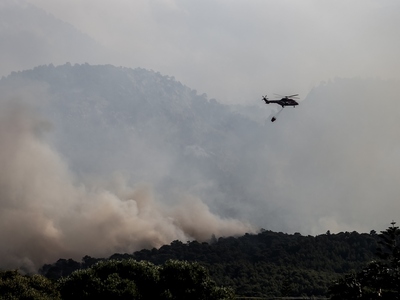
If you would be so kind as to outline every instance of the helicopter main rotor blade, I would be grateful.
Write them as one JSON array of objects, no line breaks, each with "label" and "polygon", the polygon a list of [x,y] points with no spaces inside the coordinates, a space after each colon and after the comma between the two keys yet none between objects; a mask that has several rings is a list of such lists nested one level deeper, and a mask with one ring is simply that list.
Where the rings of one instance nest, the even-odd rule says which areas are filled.
[{"label": "helicopter main rotor blade", "polygon": [[299,96],[299,94],[287,95],[283,95],[274,93],[274,95],[281,97],[294,97]]}]

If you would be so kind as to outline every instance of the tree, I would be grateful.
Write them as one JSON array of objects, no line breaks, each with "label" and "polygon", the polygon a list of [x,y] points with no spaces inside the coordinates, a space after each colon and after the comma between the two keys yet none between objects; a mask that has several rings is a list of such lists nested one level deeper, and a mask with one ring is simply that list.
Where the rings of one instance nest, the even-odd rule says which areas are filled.
[{"label": "tree", "polygon": [[160,279],[166,294],[171,299],[234,299],[234,294],[232,289],[217,286],[215,282],[210,278],[208,272],[205,267],[202,266],[196,262],[192,263],[186,261],[170,260],[164,264],[160,270]]},{"label": "tree", "polygon": [[361,284],[358,277],[356,273],[350,273],[341,278],[336,281],[334,285],[330,287],[331,300],[357,299],[360,299],[362,295],[362,291]]},{"label": "tree", "polygon": [[100,262],[87,269],[75,271],[69,276],[59,280],[60,291],[63,299],[95,299],[107,296],[110,299],[152,299],[159,294],[156,289],[159,279],[157,267],[149,262],[138,262],[132,259],[119,261],[113,260]]},{"label": "tree", "polygon": [[146,261],[139,262],[132,259],[103,261],[98,263],[87,269],[75,271],[67,277],[59,280],[60,291],[63,299],[98,299],[102,298],[115,299],[219,299],[234,299],[234,294],[232,290],[227,288],[217,286],[210,278],[206,269],[197,263],[190,263],[185,261],[169,260],[164,265],[158,266]]},{"label": "tree", "polygon": [[400,232],[399,227],[395,226],[396,222],[392,221],[391,226],[386,230],[381,232],[379,236],[380,240],[378,243],[379,246],[376,252],[378,259],[370,262],[362,271],[354,274],[347,275],[337,281],[330,287],[331,299],[369,299],[373,298],[386,299],[400,299],[400,248],[399,244],[400,236]]},{"label": "tree", "polygon": [[29,275],[21,275],[18,271],[15,270],[11,271],[0,271],[0,295],[1,299],[20,300],[43,300],[60,299],[60,295],[58,291],[52,281],[43,276],[39,275],[27,276]]}]

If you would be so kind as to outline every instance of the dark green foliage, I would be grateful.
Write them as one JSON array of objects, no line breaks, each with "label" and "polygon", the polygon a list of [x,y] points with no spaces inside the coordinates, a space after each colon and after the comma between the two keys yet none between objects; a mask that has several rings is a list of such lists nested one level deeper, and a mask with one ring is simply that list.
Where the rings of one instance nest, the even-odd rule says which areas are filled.
[{"label": "dark green foliage", "polygon": [[55,285],[50,280],[43,276],[39,275],[27,276],[29,275],[21,275],[18,271],[0,271],[0,299],[4,299],[17,300],[19,299],[30,300],[60,299],[60,295]]},{"label": "dark green foliage", "polygon": [[353,269],[361,270],[362,266],[373,258],[373,254],[376,249],[376,239],[368,234],[360,234],[356,232],[313,236],[291,235],[264,230],[257,235],[247,234],[238,238],[221,238],[213,244],[191,242],[184,244],[180,242],[174,242],[169,246],[164,246],[157,250],[144,250],[133,253],[133,257],[151,261],[158,264],[169,258],[178,259],[195,260],[207,267],[212,277],[218,284],[233,287],[237,295],[246,296],[307,296],[326,295],[331,282],[341,275]]},{"label": "dark green foliage", "polygon": [[66,276],[70,274],[74,271],[78,269],[83,268],[83,264],[81,264],[71,259],[60,259],[55,263],[51,265],[47,264],[46,264],[40,268],[39,273],[44,274],[46,274],[46,277],[50,279],[57,279],[61,277]]},{"label": "dark green foliage", "polygon": [[41,275],[22,275],[15,271],[8,271],[0,272],[0,299],[9,299],[13,300],[24,299],[28,300],[63,299],[150,299],[155,300],[180,299],[225,300],[234,299],[234,293],[232,289],[218,286],[210,277],[206,268],[197,263],[183,261],[169,260],[165,264],[158,266],[146,261],[139,262],[132,259],[110,260],[99,262],[88,268],[75,271],[66,277],[62,277],[55,283]]},{"label": "dark green foliage", "polygon": [[160,278],[165,291],[170,295],[170,299],[233,299],[234,295],[233,290],[221,287],[217,287],[214,281],[210,278],[206,269],[198,263],[190,263],[186,261],[169,260],[160,268]]},{"label": "dark green foliage", "polygon": [[163,266],[157,266],[151,263],[143,261],[139,262],[132,259],[118,261],[112,260],[100,262],[87,269],[75,271],[67,277],[59,280],[60,291],[63,299],[98,299],[102,298],[113,299],[233,299],[234,295],[232,290],[218,286],[210,278],[206,269],[198,264],[181,261],[167,261]]},{"label": "dark green foliage", "polygon": [[400,299],[400,246],[399,248],[400,232],[399,227],[394,226],[395,222],[392,222],[392,227],[390,227],[379,235],[380,241],[378,242],[379,246],[376,253],[378,259],[370,262],[359,272],[346,275],[335,282],[329,289],[333,299]]},{"label": "dark green foliage", "polygon": [[[298,233],[292,235],[263,230],[257,235],[248,234],[237,238],[231,237],[214,239],[212,243],[201,243],[194,241],[185,243],[175,241],[158,249],[146,249],[130,254],[113,254],[110,259],[124,260],[132,258],[138,261],[148,261],[160,266],[170,259],[178,260],[195,261],[206,268],[217,285],[233,287],[236,295],[252,297],[281,296],[322,296],[327,295],[329,286],[341,276],[353,270],[360,271],[367,263],[373,259],[376,249],[378,236],[374,234],[360,234],[356,232],[332,233],[315,236],[303,236]],[[59,261],[55,264],[42,269],[42,274],[65,274]],[[81,268],[86,268],[98,260],[86,256],[81,264]],[[72,266],[66,260],[66,266]]]},{"label": "dark green foliage", "polygon": [[[101,267],[105,266],[99,266],[99,269],[95,268],[91,269],[79,270],[66,277],[59,280],[59,287],[63,299],[98,299],[104,297],[110,299],[136,299],[138,294],[136,286],[134,282],[111,270],[112,268],[108,269],[109,274]],[[113,260],[108,263],[113,265]]]}]

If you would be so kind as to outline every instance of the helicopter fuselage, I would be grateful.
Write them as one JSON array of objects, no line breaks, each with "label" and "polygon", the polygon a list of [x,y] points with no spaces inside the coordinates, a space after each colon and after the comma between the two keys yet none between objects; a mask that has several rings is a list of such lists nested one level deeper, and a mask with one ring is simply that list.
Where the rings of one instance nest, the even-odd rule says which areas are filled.
[{"label": "helicopter fuselage", "polygon": [[267,103],[265,104],[275,103],[281,105],[283,107],[288,106],[292,106],[294,107],[298,105],[299,103],[296,101],[292,99],[285,97],[279,100],[269,100],[266,98],[262,99]]}]

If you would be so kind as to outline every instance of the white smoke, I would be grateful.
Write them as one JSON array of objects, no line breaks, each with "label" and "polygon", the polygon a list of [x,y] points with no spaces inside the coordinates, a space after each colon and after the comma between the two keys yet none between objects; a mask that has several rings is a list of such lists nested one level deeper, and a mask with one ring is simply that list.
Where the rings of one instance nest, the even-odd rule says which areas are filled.
[{"label": "white smoke", "polygon": [[116,252],[131,252],[148,247],[159,247],[176,239],[184,241],[195,239],[202,240],[210,239],[213,234],[218,236],[225,235],[241,234],[252,231],[251,226],[235,220],[222,219],[210,212],[207,206],[198,198],[181,195],[182,205],[167,208],[162,205],[162,196],[156,195],[150,184],[139,184],[130,187],[122,175],[114,176],[113,180],[106,184],[77,182],[60,155],[47,143],[44,137],[49,127],[48,123],[38,117],[33,107],[21,100],[14,99],[10,101],[2,101],[0,112],[0,164],[2,168],[0,175],[0,255],[2,259],[0,268],[15,268],[20,267],[31,270],[37,270],[42,264],[52,262],[61,257],[78,259],[85,255],[101,257],[108,256]]}]

